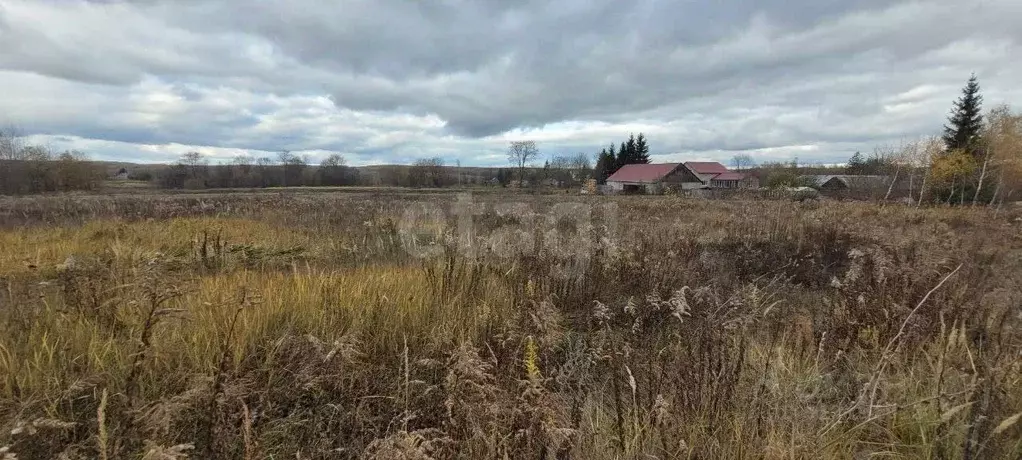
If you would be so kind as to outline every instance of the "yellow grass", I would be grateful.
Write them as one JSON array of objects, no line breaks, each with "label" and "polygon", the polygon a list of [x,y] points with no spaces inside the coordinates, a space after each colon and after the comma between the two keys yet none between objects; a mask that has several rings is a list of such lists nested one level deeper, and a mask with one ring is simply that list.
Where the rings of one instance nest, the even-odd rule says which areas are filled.
[{"label": "yellow grass", "polygon": [[[509,306],[509,294],[501,295],[502,286],[491,279],[484,284],[488,299],[472,298],[472,292],[459,292],[445,304],[419,267],[368,267],[339,271],[260,272],[244,270],[204,277],[184,286],[186,294],[168,303],[165,308],[183,309],[182,314],[163,320],[157,327],[148,373],[155,381],[212,371],[217,364],[218,348],[226,335],[225,329],[243,297],[254,301],[242,312],[232,348],[236,359],[285,335],[310,335],[328,344],[345,335],[359,339],[374,351],[395,352],[408,336],[414,343],[430,340],[449,343],[471,340]],[[6,397],[38,391],[40,397],[57,392],[83,375],[122,375],[129,367],[131,353],[136,352],[136,343],[112,335],[89,317],[61,312],[61,307],[48,307],[29,328],[21,343],[13,343],[9,337],[0,337],[0,375],[5,376],[0,394]],[[143,320],[138,317],[145,308],[136,301],[118,307],[119,319],[131,327],[123,333],[128,337],[137,337]],[[164,388],[150,388],[158,394]]]},{"label": "yellow grass", "polygon": [[65,262],[68,257],[108,254],[113,256],[115,261],[129,265],[157,253],[172,254],[188,254],[201,240],[205,231],[211,239],[219,233],[228,244],[256,244],[266,247],[285,248],[311,244],[314,240],[307,234],[273,225],[259,220],[236,218],[187,217],[167,220],[147,220],[143,221],[101,220],[91,221],[81,226],[65,227],[33,228],[0,231],[0,277],[24,274],[38,269],[51,273],[56,266]]}]

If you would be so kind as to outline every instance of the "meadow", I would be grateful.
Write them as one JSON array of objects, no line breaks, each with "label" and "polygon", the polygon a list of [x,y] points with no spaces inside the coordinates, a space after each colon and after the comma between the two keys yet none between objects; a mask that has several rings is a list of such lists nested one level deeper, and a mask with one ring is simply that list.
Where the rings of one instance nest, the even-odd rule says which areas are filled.
[{"label": "meadow", "polygon": [[241,459],[582,459],[1021,458],[1022,441],[1022,211],[828,201],[806,204],[780,200],[704,200],[665,196],[601,196],[426,193],[393,189],[362,189],[349,192],[274,191],[268,192],[0,197],[0,459],[236,458]]}]

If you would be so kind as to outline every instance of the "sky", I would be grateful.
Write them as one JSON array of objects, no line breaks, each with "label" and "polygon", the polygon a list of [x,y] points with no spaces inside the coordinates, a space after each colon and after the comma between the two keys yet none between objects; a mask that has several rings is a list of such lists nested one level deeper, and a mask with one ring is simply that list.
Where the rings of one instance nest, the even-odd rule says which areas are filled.
[{"label": "sky", "polygon": [[1002,103],[1022,106],[1022,2],[1014,0],[892,2],[831,0],[696,1],[692,0],[341,0],[142,0],[136,1],[0,0],[0,124],[16,127],[30,141],[58,150],[79,149],[94,159],[170,163],[187,151],[198,151],[219,162],[241,155],[268,156],[285,149],[315,162],[334,152],[353,165],[408,163],[420,158],[440,157],[448,164],[487,166],[507,164],[506,149],[511,140],[535,140],[543,158],[579,152],[593,153],[634,133],[646,134],[654,161],[713,160],[724,162],[743,152],[759,162],[798,159],[803,162],[841,163],[855,152],[894,147],[940,132],[951,105],[972,73],[978,76],[986,108]]}]

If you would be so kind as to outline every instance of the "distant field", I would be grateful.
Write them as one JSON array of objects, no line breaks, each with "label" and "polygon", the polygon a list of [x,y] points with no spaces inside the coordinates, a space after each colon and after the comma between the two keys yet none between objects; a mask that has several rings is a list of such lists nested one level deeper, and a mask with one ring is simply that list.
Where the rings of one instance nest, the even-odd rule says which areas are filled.
[{"label": "distant field", "polygon": [[161,189],[148,182],[138,181],[106,181],[98,191],[80,194],[84,196],[99,196],[110,194],[137,193],[141,192],[168,195],[223,194],[252,193],[346,193],[385,192],[427,194],[439,193],[444,194],[463,192],[468,192],[480,194],[579,194],[579,188],[557,188],[517,189],[492,186],[474,186],[431,188],[397,187],[393,186],[301,186],[246,188],[207,188],[191,190],[173,189]]},{"label": "distant field", "polygon": [[882,206],[865,203],[582,196],[575,191],[544,194],[361,187],[130,193],[134,183],[109,194],[0,198],[0,447],[20,458],[365,458],[384,459],[473,458],[1022,458],[1022,231],[1016,210]]}]

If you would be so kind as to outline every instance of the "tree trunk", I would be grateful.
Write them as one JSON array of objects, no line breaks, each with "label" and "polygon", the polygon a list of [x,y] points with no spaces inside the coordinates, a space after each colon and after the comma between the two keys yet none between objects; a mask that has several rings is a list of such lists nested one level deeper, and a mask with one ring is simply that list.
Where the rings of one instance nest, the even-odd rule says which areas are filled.
[{"label": "tree trunk", "polygon": [[973,208],[975,206],[982,188],[987,168],[989,161],[989,148],[987,148],[983,164],[974,197],[972,204]]},{"label": "tree trunk", "polygon": [[894,177],[891,182],[883,200],[886,203],[892,191],[900,173],[901,165],[900,167],[900,163],[896,170]]},{"label": "tree trunk", "polygon": [[927,180],[929,173],[929,168],[925,171],[919,194],[919,198],[917,204],[917,208],[920,207],[925,193],[925,188]]},{"label": "tree trunk", "polygon": [[1001,188],[1003,181],[1003,170],[998,178],[997,184],[993,193],[990,201],[987,207],[993,207]]}]

